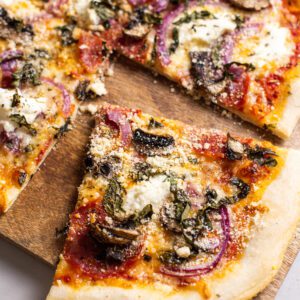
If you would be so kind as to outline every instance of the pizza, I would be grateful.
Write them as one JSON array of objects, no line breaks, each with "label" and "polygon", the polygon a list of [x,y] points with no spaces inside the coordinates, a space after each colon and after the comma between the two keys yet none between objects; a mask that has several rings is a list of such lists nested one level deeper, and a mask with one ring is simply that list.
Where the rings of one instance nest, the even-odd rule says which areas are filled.
[{"label": "pizza", "polygon": [[68,2],[66,13],[78,21],[78,26],[97,32],[120,53],[176,82],[195,98],[213,102],[262,128],[267,129],[282,138],[290,136],[298,120],[300,112],[298,95],[300,86],[299,53],[299,5],[289,1],[252,0],[203,1],[133,0],[95,1],[73,0]]},{"label": "pizza", "polygon": [[222,131],[200,129],[172,120],[161,117],[153,117],[138,110],[103,104],[96,117],[96,125],[90,139],[89,148],[85,161],[85,175],[79,190],[78,202],[74,211],[70,216],[69,230],[52,287],[46,300],[75,299],[153,299],[250,299],[263,289],[273,278],[281,264],[284,252],[300,217],[299,187],[297,176],[300,171],[300,152],[276,147],[270,143],[236,136]]},{"label": "pizza", "polygon": [[102,40],[91,34],[87,34],[83,30],[74,32],[75,26],[69,23],[49,4],[45,9],[43,1],[2,1],[0,3],[0,213],[6,211],[16,199],[31,177],[37,170],[57,140],[68,128],[77,111],[78,103],[95,98],[106,93],[103,81],[104,73],[109,69],[109,59],[105,57],[102,50],[101,55],[97,54],[102,48]]}]

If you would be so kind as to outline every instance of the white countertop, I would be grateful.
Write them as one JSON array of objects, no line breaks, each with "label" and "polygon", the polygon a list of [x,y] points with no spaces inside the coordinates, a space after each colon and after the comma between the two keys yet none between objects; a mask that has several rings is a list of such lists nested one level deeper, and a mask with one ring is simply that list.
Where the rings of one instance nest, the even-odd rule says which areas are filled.
[{"label": "white countertop", "polygon": [[[0,300],[40,300],[44,299],[50,287],[54,271],[51,267],[25,253],[16,247],[5,241],[0,239]],[[275,300],[296,300],[300,299],[300,256],[299,254]]]}]

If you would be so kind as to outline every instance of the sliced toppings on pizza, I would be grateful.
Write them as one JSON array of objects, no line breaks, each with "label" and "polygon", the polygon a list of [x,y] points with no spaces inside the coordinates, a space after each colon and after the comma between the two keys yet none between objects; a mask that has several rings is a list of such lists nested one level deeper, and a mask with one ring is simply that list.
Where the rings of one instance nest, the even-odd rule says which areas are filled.
[{"label": "sliced toppings on pizza", "polygon": [[78,103],[74,100],[83,101],[93,100],[107,93],[102,80],[110,65],[111,45],[94,32],[84,30],[78,27],[77,20],[66,14],[69,10],[69,1],[59,0],[43,2],[18,0],[19,1],[0,1],[0,130],[0,205],[0,212],[6,211],[13,202],[42,162],[56,141],[67,129],[77,109]]},{"label": "sliced toppings on pizza", "polygon": [[12,39],[17,42],[22,43],[27,43],[31,41],[34,35],[33,27],[29,24],[27,24],[21,19],[10,16],[10,15],[6,9],[2,7],[0,7],[0,27],[1,31],[0,36],[1,39]]},{"label": "sliced toppings on pizza", "polygon": [[[101,1],[72,1],[69,13],[79,21],[79,26],[92,30],[102,41],[106,41],[109,51],[116,50],[136,61],[152,68],[185,87],[197,98],[206,98],[234,112],[245,119],[272,131],[282,137],[290,135],[299,115],[298,106],[290,96],[292,83],[297,82],[299,77],[298,62],[298,31],[293,24],[297,22],[296,17],[287,11],[283,4],[266,1],[188,1],[187,3],[162,1],[122,1],[118,3],[108,3]],[[100,63],[95,54],[95,59],[88,60]],[[287,119],[287,114],[293,114],[292,118]],[[99,15],[99,6],[104,15]]]},{"label": "sliced toppings on pizza", "polygon": [[173,295],[180,294],[184,291],[194,291],[196,299],[203,299],[204,295],[203,285],[218,278],[226,278],[226,274],[241,264],[258,229],[273,208],[263,196],[284,168],[287,152],[268,143],[227,135],[222,132],[203,130],[198,130],[178,122],[161,118],[154,118],[139,111],[106,105],[102,108],[97,116],[96,127],[91,137],[88,155],[85,161],[86,173],[79,191],[79,198],[75,211],[72,213],[68,237],[56,274],[54,283],[48,299],[63,299],[67,292],[81,299],[93,293],[112,299],[120,292],[106,294],[108,290],[133,291],[138,294],[125,299],[135,299],[149,289],[168,299]]}]

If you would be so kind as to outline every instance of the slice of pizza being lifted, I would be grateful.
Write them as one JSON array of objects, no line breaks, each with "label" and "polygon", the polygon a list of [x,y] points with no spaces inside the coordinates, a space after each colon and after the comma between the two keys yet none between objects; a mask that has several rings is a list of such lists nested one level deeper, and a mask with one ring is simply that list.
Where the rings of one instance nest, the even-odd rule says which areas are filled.
[{"label": "slice of pizza being lifted", "polygon": [[153,117],[136,110],[104,105],[96,116],[96,127],[91,137],[88,154],[85,161],[86,173],[79,191],[79,198],[75,210],[70,217],[69,231],[51,289],[47,300],[84,299],[132,300],[145,298],[154,299],[250,299],[263,289],[273,278],[280,266],[288,243],[293,234],[300,216],[299,186],[297,176],[300,171],[300,152],[278,148],[267,142],[262,142],[249,138],[241,138],[218,131],[195,128],[176,121]]},{"label": "slice of pizza being lifted", "polygon": [[251,1],[230,0],[226,1],[140,1],[136,0],[122,1],[114,1],[104,4],[100,1],[74,1],[69,1],[69,14],[75,17],[81,26],[89,28],[101,35],[121,53],[133,60],[150,68],[178,83],[197,99],[207,99],[233,112],[246,120],[266,129],[283,138],[290,136],[298,120],[300,113],[300,105],[298,96],[300,84],[299,49],[299,14],[284,1],[255,0]]}]

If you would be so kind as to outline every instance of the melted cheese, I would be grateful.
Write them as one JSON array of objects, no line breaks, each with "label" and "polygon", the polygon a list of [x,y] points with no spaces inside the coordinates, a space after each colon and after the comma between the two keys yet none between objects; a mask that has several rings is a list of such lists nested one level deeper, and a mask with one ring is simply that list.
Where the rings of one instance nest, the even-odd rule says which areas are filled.
[{"label": "melted cheese", "polygon": [[197,51],[207,49],[211,46],[214,41],[215,41],[226,32],[233,31],[236,27],[231,14],[227,13],[218,13],[214,14],[215,18],[200,19],[193,21],[195,22],[184,23],[178,27],[179,31],[179,36],[180,46],[182,46],[188,51]]},{"label": "melted cheese", "polygon": [[[189,53],[192,51],[209,51],[214,43],[227,32],[231,32],[236,29],[236,24],[234,21],[235,16],[234,11],[229,8],[225,8],[221,10],[213,6],[202,7],[202,9],[195,9],[188,12],[189,15],[196,11],[209,11],[212,15],[212,17],[198,19],[187,23],[183,23],[179,25],[174,25],[178,29],[179,41],[179,45],[174,54],[171,55],[171,64],[167,66],[169,72],[183,76],[189,74],[190,64]],[[167,42],[168,49],[173,42],[171,34],[172,30],[170,30]],[[176,18],[173,23],[175,23],[186,15],[182,14]]]},{"label": "melted cheese", "polygon": [[100,21],[100,19],[95,10],[94,9],[90,9],[90,2],[92,1],[80,0],[76,0],[78,1],[73,1],[73,7],[71,7],[71,14],[73,14],[77,16],[81,19],[80,21],[84,20],[85,23],[88,23],[88,25],[98,25]]},{"label": "melted cheese", "polygon": [[255,32],[253,36],[247,38],[247,42],[243,37],[238,48],[241,47],[238,51],[237,55],[232,59],[245,63],[251,63],[257,67],[260,68],[266,65],[283,66],[289,63],[289,59],[293,54],[295,49],[295,45],[292,38],[290,30],[287,28],[282,27],[278,24],[271,24],[273,25],[268,25],[259,33]]},{"label": "melted cheese", "polygon": [[0,87],[0,123],[6,132],[15,132],[18,137],[22,140],[22,144],[25,146],[30,143],[31,137],[24,128],[18,128],[18,124],[17,124],[11,120],[10,116],[14,114],[18,115],[23,116],[28,124],[33,124],[38,115],[43,112],[44,113],[47,109],[47,98],[33,98],[22,95],[20,91],[17,91],[19,96],[20,102],[18,106],[12,107],[13,95],[17,93],[13,90],[1,89]]},{"label": "melted cheese", "polygon": [[33,17],[39,14],[40,12],[39,8],[34,5],[31,1],[21,0],[0,0],[0,6],[2,6],[9,10],[9,13],[12,13],[14,17],[23,19]]},{"label": "melted cheese", "polygon": [[97,78],[96,80],[89,85],[88,89],[95,93],[95,94],[99,96],[106,95],[107,93],[107,91],[104,84],[101,80]]},{"label": "melted cheese", "polygon": [[160,208],[164,202],[170,194],[170,182],[166,178],[166,177],[162,175],[158,175],[149,179],[148,181],[144,181],[136,185],[132,188],[128,190],[127,197],[123,204],[123,208],[128,215],[133,214],[142,210],[146,205],[151,204],[153,209],[154,213],[158,213]]}]

